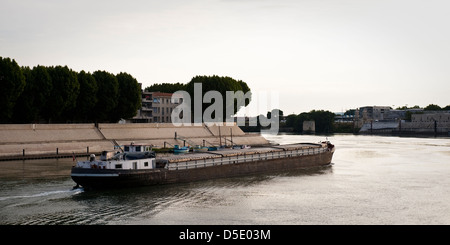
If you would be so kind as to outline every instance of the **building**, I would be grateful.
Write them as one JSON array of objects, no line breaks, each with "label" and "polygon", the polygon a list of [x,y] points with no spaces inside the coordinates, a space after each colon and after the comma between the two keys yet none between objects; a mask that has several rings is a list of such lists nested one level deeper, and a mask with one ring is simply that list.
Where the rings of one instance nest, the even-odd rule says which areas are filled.
[{"label": "building", "polygon": [[391,110],[392,110],[392,108],[388,106],[365,106],[367,107],[362,107],[356,110],[355,113],[355,119],[364,123],[372,121],[376,121],[385,120],[385,113]]},{"label": "building", "polygon": [[303,124],[303,132],[306,133],[315,133],[315,121],[304,121]]},{"label": "building", "polygon": [[181,104],[183,100],[181,97],[175,96],[171,93],[154,92],[150,92],[152,93],[153,102],[152,100],[153,119],[153,123],[171,123],[171,114],[174,108]]},{"label": "building", "polygon": [[125,122],[140,123],[171,123],[171,114],[174,108],[181,104],[183,100],[181,96],[175,96],[171,93],[154,92],[142,91],[141,95],[142,103],[141,108],[137,110],[136,116]]},{"label": "building", "polygon": [[398,132],[401,133],[431,134],[437,135],[441,135],[450,136],[450,111],[425,111],[416,114],[412,114],[411,118],[411,122],[405,122],[399,125]]},{"label": "building", "polygon": [[437,122],[437,123],[448,124],[450,123],[450,112],[448,111],[428,111],[430,112],[426,112],[418,114],[413,114],[412,117],[411,122],[414,123],[427,123],[429,124]]}]

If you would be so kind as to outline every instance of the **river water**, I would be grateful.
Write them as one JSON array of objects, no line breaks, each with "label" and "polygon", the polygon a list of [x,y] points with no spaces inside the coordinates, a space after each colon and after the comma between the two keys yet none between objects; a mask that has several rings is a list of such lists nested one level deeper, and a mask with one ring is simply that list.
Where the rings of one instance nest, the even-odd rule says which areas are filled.
[{"label": "river water", "polygon": [[[70,169],[74,162],[70,159],[0,162],[0,224],[117,224],[238,225],[249,225],[354,224],[450,224],[450,140],[446,138],[409,138],[373,136],[335,135],[327,137],[337,147],[331,166],[291,172],[178,184],[115,190],[85,192],[81,189],[71,190],[75,184],[70,177]],[[326,136],[278,135],[264,137],[275,143],[318,142],[324,140]]]}]

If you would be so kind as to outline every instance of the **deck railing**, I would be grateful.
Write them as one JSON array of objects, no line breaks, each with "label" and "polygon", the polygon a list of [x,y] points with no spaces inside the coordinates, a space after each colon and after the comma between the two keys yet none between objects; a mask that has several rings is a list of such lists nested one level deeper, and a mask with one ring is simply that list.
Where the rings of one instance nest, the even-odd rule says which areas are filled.
[{"label": "deck railing", "polygon": [[293,150],[271,152],[259,153],[246,154],[233,156],[225,156],[217,158],[206,158],[198,160],[192,160],[170,163],[165,166],[169,170],[173,170],[190,169],[221,165],[233,164],[263,160],[267,160],[278,159],[302,156],[319,154],[328,151],[328,147],[321,147],[319,148],[313,148]]}]

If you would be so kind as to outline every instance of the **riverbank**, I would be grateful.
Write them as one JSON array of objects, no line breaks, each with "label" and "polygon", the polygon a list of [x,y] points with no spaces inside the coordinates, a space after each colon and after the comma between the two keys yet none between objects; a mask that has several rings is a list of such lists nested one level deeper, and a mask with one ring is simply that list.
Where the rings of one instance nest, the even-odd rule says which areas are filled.
[{"label": "riverbank", "polygon": [[0,160],[13,160],[47,158],[55,158],[77,156],[84,156],[92,153],[97,154],[105,150],[114,150],[114,146],[132,143],[139,144],[151,144],[156,148],[169,147],[176,145],[204,145],[208,146],[217,145],[243,144],[256,146],[265,145],[269,143],[265,138],[258,134],[245,134],[237,125],[229,126],[208,126],[204,124],[200,126],[185,126],[177,127],[169,123],[150,124],[98,124],[96,128],[95,124],[0,124]]}]

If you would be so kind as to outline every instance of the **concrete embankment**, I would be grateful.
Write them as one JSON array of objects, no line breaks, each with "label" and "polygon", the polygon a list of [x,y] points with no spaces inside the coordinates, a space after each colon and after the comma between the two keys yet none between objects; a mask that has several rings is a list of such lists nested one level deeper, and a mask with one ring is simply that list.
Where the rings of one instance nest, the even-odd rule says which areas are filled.
[{"label": "concrete embankment", "polygon": [[0,125],[0,159],[17,159],[31,157],[43,157],[70,156],[74,153],[77,155],[86,155],[92,153],[98,153],[104,150],[113,150],[116,144],[121,145],[133,142],[136,144],[151,144],[157,147],[171,147],[176,144],[181,145],[198,145],[215,146],[227,144],[237,144],[260,145],[267,145],[268,141],[263,137],[257,134],[245,134],[237,125],[229,126],[208,126],[204,124],[200,126],[187,126],[177,127],[170,123],[164,124],[158,124],[100,124],[96,128],[94,124],[4,124]]}]

